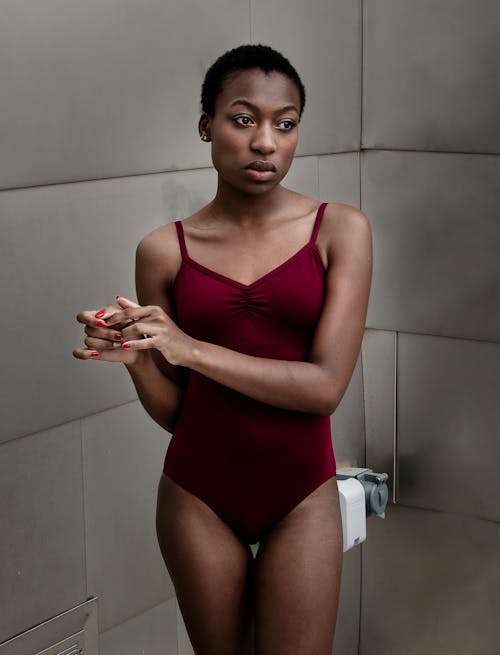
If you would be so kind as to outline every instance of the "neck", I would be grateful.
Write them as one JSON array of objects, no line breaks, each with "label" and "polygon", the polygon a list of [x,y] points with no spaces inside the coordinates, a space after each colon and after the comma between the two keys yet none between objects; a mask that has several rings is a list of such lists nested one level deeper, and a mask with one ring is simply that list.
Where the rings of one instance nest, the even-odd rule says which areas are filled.
[{"label": "neck", "polygon": [[226,220],[243,225],[247,223],[256,223],[264,219],[268,220],[273,213],[280,213],[282,210],[290,191],[279,185],[268,192],[256,195],[244,193],[225,184],[219,180],[216,195],[210,205],[215,216],[222,220]]}]

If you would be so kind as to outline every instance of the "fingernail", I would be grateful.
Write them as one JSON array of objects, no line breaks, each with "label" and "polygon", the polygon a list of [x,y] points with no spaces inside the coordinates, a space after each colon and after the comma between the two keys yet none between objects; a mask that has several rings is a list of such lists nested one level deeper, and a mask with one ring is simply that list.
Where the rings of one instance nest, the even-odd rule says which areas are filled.
[{"label": "fingernail", "polygon": [[115,298],[117,300],[121,297],[118,295],[116,295]]},{"label": "fingernail", "polygon": [[97,326],[100,327],[106,327],[106,323],[105,322],[101,320],[97,320],[96,323]]},{"label": "fingernail", "polygon": [[99,352],[95,351],[94,350],[91,354],[91,357],[99,357]]},{"label": "fingernail", "polygon": [[131,348],[131,344],[129,343],[124,343],[123,345],[122,343],[122,348],[125,349],[129,349]]},{"label": "fingernail", "polygon": [[95,314],[96,318],[102,318],[103,315],[104,317],[105,311],[106,310],[101,310],[99,311]]},{"label": "fingernail", "polygon": [[116,333],[114,336],[115,340],[121,340],[122,336],[121,333]]}]

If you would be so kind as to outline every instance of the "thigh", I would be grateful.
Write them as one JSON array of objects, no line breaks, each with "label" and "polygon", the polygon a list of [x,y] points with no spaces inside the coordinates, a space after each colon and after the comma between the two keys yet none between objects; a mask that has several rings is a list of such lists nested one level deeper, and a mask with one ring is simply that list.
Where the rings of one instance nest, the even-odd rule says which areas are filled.
[{"label": "thigh", "polygon": [[319,487],[280,521],[260,545],[255,562],[255,625],[256,655],[330,655],[332,650],[339,596],[343,550],[341,517],[336,478],[331,478]]},{"label": "thigh", "polygon": [[254,561],[250,547],[241,543],[230,528],[203,502],[162,474],[159,485],[156,522],[159,545],[166,565],[174,585],[178,602],[196,655],[241,655],[248,644],[252,601],[252,572]]}]

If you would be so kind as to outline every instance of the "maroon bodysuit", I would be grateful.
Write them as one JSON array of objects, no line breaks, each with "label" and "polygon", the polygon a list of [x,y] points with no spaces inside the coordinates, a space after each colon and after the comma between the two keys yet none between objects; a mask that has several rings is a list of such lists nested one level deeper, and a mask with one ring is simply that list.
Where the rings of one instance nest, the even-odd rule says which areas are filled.
[{"label": "maroon bodysuit", "polygon": [[[165,457],[164,473],[184,488],[202,500],[247,543],[256,543],[302,500],[336,472],[331,436],[330,417],[283,409],[255,400],[190,369],[187,384],[173,435]],[[173,288],[177,321],[182,330],[195,339],[212,343],[253,356],[283,360],[308,361],[310,346],[322,310],[325,291],[325,271],[315,243],[326,204],[319,207],[310,241],[287,260],[249,285],[239,283],[192,260],[188,255],[181,221],[175,222],[183,260]]]}]

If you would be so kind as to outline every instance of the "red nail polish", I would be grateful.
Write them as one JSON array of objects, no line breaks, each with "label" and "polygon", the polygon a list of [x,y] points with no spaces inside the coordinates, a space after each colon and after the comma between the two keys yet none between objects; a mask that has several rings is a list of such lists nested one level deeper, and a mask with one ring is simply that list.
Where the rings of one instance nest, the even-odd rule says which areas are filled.
[{"label": "red nail polish", "polygon": [[91,354],[91,357],[99,357],[99,352],[95,351],[94,350]]},{"label": "red nail polish", "polygon": [[131,348],[131,344],[129,343],[124,343],[123,345],[122,343],[122,348],[126,349],[130,349]]},{"label": "red nail polish", "polygon": [[99,311],[95,314],[96,318],[102,318],[103,315],[104,317],[105,311],[106,310],[101,310]]},{"label": "red nail polish", "polygon": [[105,322],[101,320],[97,320],[96,323],[97,326],[100,327],[106,327],[106,323]]},{"label": "red nail polish", "polygon": [[115,340],[121,340],[122,336],[120,333],[116,333],[114,336]]}]

